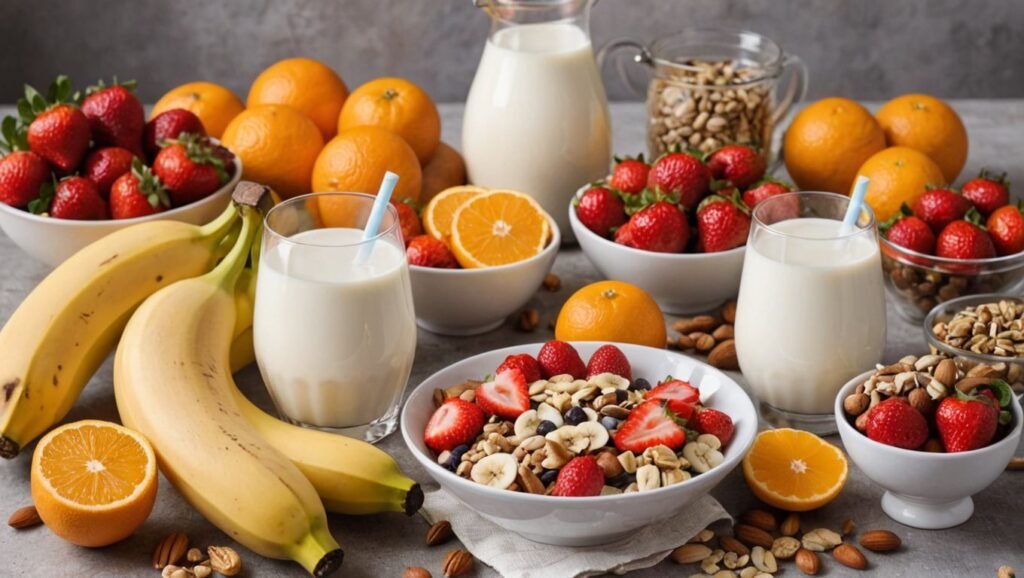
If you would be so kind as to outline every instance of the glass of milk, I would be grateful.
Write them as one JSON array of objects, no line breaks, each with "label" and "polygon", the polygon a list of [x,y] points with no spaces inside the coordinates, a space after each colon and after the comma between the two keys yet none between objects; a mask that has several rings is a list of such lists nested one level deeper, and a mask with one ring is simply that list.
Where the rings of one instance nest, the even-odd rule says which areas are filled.
[{"label": "glass of milk", "polygon": [[[331,431],[375,443],[396,429],[400,401],[412,366],[416,345],[416,329],[409,275],[397,211],[389,205],[370,251],[360,260],[360,253],[369,241],[363,241],[363,231],[375,197],[358,193],[319,193],[292,198],[274,207],[266,216],[258,268],[254,324],[254,345],[259,368],[281,418],[294,424]],[[320,207],[330,210],[330,228],[320,216]]]},{"label": "glass of milk", "polygon": [[876,222],[871,211],[865,207],[854,227],[845,230],[841,223],[850,200],[847,196],[822,192],[796,192],[770,197],[755,207],[744,263],[735,328],[737,354],[741,370],[760,403],[762,415],[771,425],[800,428],[820,434],[835,433],[833,402],[840,387],[881,360],[886,340],[885,301]]}]

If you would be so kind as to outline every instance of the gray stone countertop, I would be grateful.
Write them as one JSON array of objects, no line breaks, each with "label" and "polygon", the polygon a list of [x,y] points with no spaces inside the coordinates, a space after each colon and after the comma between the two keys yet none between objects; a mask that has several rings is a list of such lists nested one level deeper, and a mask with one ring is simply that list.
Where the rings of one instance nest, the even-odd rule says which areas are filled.
[{"label": "gray stone countertop", "polygon": [[[804,516],[806,525],[838,528],[845,519],[852,518],[859,529],[888,528],[900,534],[905,548],[893,554],[868,554],[871,565],[867,573],[846,569],[827,556],[823,558],[824,576],[994,576],[999,565],[1008,564],[1024,572],[1024,472],[1005,472],[989,489],[974,497],[976,508],[973,518],[959,527],[938,532],[906,528],[888,518],[880,508],[881,491],[852,464],[846,489],[832,504]],[[43,527],[20,532],[0,526],[0,576],[80,577],[158,576],[149,564],[152,549],[167,532],[185,531],[195,545],[232,544],[231,540],[205,520],[183,500],[166,479],[161,479],[158,500],[151,516],[136,534],[115,546],[99,549],[83,549],[62,541]],[[331,529],[346,553],[341,575],[352,577],[400,577],[406,566],[425,566],[438,578],[444,553],[456,543],[429,549],[423,544],[427,525],[422,517],[386,514],[363,517],[330,515]],[[408,392],[434,372],[458,360],[496,348],[547,340],[553,335],[547,328],[566,298],[577,289],[601,277],[578,248],[564,248],[553,268],[563,281],[560,292],[539,291],[527,306],[541,311],[541,328],[532,333],[516,332],[511,323],[488,334],[463,338],[443,337],[420,330],[415,364],[409,383]],[[1009,170],[1011,180],[1024,184],[1024,100],[954,101],[967,126],[971,140],[970,156],[962,175],[974,175],[983,165]],[[0,320],[4,321],[49,269],[30,259],[0,233]],[[109,359],[89,384],[65,421],[91,418],[118,421],[111,383],[111,365]],[[0,467],[0,513],[4,518],[16,508],[30,503],[29,478],[30,450]],[[616,154],[633,154],[644,149],[644,111],[639,103],[612,104]],[[887,361],[925,350],[920,328],[896,317],[890,306]],[[737,469],[711,493],[734,517],[757,503]],[[296,564],[265,559],[241,548],[246,576],[303,576]],[[430,490],[437,486],[415,461],[396,432],[380,445],[395,457],[406,472]],[[260,407],[271,408],[269,398],[253,365],[235,376],[240,386]],[[456,145],[460,142],[462,105],[442,105],[445,141]],[[700,571],[696,566],[681,568],[668,560],[653,568],[629,574],[636,577],[684,576]],[[495,572],[478,564],[474,576],[496,576]],[[783,575],[800,575],[795,567],[787,562]],[[219,475],[216,464],[209,464],[209,475]]]}]

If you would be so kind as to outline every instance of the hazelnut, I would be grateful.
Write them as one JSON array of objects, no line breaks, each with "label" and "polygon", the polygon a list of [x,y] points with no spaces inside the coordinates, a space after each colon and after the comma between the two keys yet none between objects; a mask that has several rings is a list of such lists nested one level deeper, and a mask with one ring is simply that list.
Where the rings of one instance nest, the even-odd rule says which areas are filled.
[{"label": "hazelnut", "polygon": [[907,397],[909,404],[927,418],[929,416],[934,412],[934,403],[926,389],[922,388],[917,388],[909,392]]},{"label": "hazelnut", "polygon": [[857,430],[863,433],[865,433],[867,429],[868,419],[870,412],[862,412],[856,419],[854,424]]},{"label": "hazelnut", "polygon": [[847,396],[844,401],[844,409],[847,414],[854,416],[858,416],[864,413],[868,408],[870,400],[867,394],[861,393],[854,393]]}]

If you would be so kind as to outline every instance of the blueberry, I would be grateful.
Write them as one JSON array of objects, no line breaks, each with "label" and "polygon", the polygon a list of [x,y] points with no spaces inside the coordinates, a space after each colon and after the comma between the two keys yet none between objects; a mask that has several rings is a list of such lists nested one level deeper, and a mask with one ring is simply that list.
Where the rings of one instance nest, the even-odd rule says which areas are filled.
[{"label": "blueberry", "polygon": [[637,378],[630,385],[629,389],[634,390],[647,390],[651,389],[651,385],[646,379],[642,378]]},{"label": "blueberry", "polygon": [[627,399],[628,395],[626,391],[618,388],[615,392],[616,399],[616,403],[622,403]]},{"label": "blueberry", "polygon": [[541,482],[546,486],[552,482],[556,480],[558,474],[558,470],[548,469],[543,471],[539,477]]},{"label": "blueberry", "polygon": [[464,444],[458,446],[451,450],[451,456],[452,460],[456,462],[460,461],[462,456],[470,449],[470,445]]},{"label": "blueberry", "polygon": [[570,425],[577,425],[583,422],[588,421],[588,417],[581,407],[575,406],[567,411],[564,416],[565,422]]},{"label": "blueberry", "polygon": [[454,472],[456,471],[457,467],[461,460],[451,457],[448,461],[444,462],[443,467],[448,470]]},{"label": "blueberry", "polygon": [[603,425],[607,430],[611,431],[617,428],[620,422],[615,418],[608,416],[603,416],[600,420],[601,425]]},{"label": "blueberry", "polygon": [[635,476],[623,472],[618,475],[608,479],[605,484],[616,487],[623,488],[627,486],[635,481]]},{"label": "blueberry", "polygon": [[552,422],[548,420],[542,420],[538,425],[536,432],[538,436],[539,435],[545,436],[549,433],[556,430],[557,426]]}]

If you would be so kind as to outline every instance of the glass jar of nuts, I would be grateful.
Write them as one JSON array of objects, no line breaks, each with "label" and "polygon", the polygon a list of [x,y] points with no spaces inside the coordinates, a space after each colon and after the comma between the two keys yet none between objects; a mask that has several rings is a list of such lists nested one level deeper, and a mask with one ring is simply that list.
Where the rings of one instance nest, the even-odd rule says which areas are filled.
[{"label": "glass jar of nuts", "polygon": [[[652,76],[647,89],[647,138],[649,155],[655,157],[673,148],[694,149],[707,153],[727,144],[751,144],[763,151],[767,162],[772,163],[772,139],[774,127],[805,94],[807,85],[807,69],[798,57],[784,53],[778,44],[767,38],[751,32],[716,29],[692,29],[659,39],[649,46],[628,39],[612,41],[598,52],[598,61],[602,63],[615,52],[622,50],[636,50],[633,61],[651,69]],[[618,70],[624,82],[636,90],[627,68],[620,59]],[[787,77],[780,97],[776,95],[782,78]]]}]

